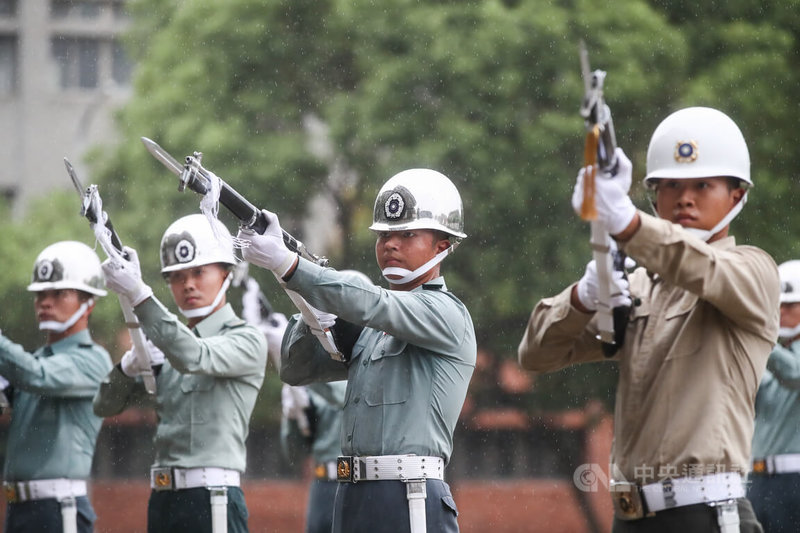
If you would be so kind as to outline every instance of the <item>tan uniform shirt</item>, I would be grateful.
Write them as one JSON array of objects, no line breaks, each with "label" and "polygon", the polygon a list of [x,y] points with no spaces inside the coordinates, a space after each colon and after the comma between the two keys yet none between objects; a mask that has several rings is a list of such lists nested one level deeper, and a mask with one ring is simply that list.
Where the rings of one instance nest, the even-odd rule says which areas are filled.
[{"label": "tan uniform shirt", "polygon": [[[620,366],[615,413],[615,437],[611,461],[619,469],[611,474],[614,479],[648,483],[668,478],[703,475],[714,472],[747,470],[753,433],[755,395],[778,331],[779,303],[779,279],[776,264],[766,252],[751,246],[736,246],[733,236],[708,244],[684,232],[680,227],[640,212],[642,225],[633,237],[620,246],[642,266],[630,275],[631,297],[641,299],[641,304],[633,307],[624,345],[614,358]],[[582,313],[570,305],[571,286],[556,297],[541,300],[533,310],[518,353],[522,367],[539,372],[550,372],[574,363],[604,360],[593,315]]]}]

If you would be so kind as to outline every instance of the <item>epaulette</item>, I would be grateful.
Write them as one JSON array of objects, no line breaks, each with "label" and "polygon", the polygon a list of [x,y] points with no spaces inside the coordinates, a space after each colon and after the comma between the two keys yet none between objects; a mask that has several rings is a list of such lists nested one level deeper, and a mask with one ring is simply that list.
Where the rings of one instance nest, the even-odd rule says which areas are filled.
[{"label": "epaulette", "polygon": [[238,317],[236,317],[223,323],[223,326],[227,328],[242,327],[240,326],[246,325],[246,321]]}]

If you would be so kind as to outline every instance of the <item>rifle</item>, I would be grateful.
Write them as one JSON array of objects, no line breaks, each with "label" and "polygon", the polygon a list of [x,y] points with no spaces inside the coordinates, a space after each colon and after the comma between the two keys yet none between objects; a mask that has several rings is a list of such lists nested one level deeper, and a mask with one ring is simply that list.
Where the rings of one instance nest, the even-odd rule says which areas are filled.
[{"label": "rifle", "polygon": [[[580,56],[582,76],[584,81],[584,95],[580,109],[587,132],[584,153],[584,181],[583,200],[580,217],[591,222],[591,236],[590,241],[596,263],[598,276],[598,303],[596,313],[599,331],[598,339],[602,341],[603,354],[607,357],[612,357],[623,344],[629,316],[629,307],[619,307],[611,308],[611,290],[616,288],[612,281],[612,271],[624,271],[625,254],[617,249],[615,244],[605,227],[596,220],[597,216],[594,197],[595,179],[606,179],[602,176],[612,176],[617,172],[616,141],[611,111],[604,99],[603,89],[606,72],[601,70],[590,71],[587,48],[581,39],[580,46]],[[599,168],[600,177],[596,176]]]},{"label": "rifle", "polygon": [[[228,184],[202,166],[202,153],[194,151],[193,155],[185,157],[185,164],[181,164],[165,150],[149,138],[143,137],[141,139],[147,150],[168,169],[179,177],[178,191],[182,192],[187,187],[205,198],[210,194],[218,190],[219,200],[240,222],[241,227],[263,234],[268,224],[264,213],[241,195]],[[337,347],[330,329],[322,327],[316,314],[300,294],[287,288],[281,279],[276,274],[279,283],[300,312],[304,320],[323,347],[335,360],[344,361],[345,357]],[[304,244],[283,230],[283,240],[289,250],[323,267],[328,266],[328,259],[315,255],[308,251]]]},{"label": "rifle", "polygon": [[[68,173],[82,201],[80,214],[88,219],[101,246],[109,258],[121,257],[126,258],[122,244],[107,214],[102,208],[102,202],[97,185],[93,184],[84,189],[70,161],[65,157],[64,162]],[[136,353],[145,359],[141,366],[148,369],[141,373],[146,390],[150,394],[156,394],[156,382],[151,367],[151,358],[144,333],[129,301],[125,297],[118,295],[119,301],[130,336]]]},{"label": "rifle", "polygon": [[[276,327],[278,323],[273,315],[273,307],[255,279],[248,275],[248,263],[242,261],[234,269],[234,275],[232,283],[234,287],[244,286],[245,290],[242,296],[242,316],[248,323],[261,329],[267,322],[272,327]],[[303,436],[308,437],[312,435],[309,421],[304,411],[300,411],[296,420],[298,428]],[[280,355],[280,350],[268,350],[268,355],[276,369],[279,373],[281,364]],[[300,403],[298,388],[290,385],[289,390],[295,402]],[[252,298],[255,291],[258,298]]]}]

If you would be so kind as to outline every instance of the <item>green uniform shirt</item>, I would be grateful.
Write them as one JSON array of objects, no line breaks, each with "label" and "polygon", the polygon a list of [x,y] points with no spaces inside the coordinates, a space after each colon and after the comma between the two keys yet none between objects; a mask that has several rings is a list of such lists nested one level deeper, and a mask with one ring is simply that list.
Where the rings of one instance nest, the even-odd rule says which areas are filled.
[{"label": "green uniform shirt", "polygon": [[[313,432],[310,438],[310,453],[315,463],[319,464],[334,461],[341,455],[341,440],[342,412],[346,389],[346,381],[335,381],[337,382],[314,383],[304,388],[314,409],[305,411],[314,418],[309,421]],[[307,439],[302,433],[296,420],[283,418],[281,425],[282,447],[286,456],[293,459],[297,449],[302,449]]]},{"label": "green uniform shirt", "polygon": [[115,368],[101,385],[94,405],[97,415],[112,416],[132,405],[153,405],[159,418],[155,439],[155,466],[194,467],[220,467],[244,472],[246,462],[246,440],[249,430],[249,422],[256,399],[264,378],[267,353],[266,340],[263,333],[236,316],[229,303],[201,321],[190,331],[154,297],[134,308],[146,335],[164,353],[166,360],[157,378],[157,398],[149,398],[140,379],[133,380]]},{"label": "green uniform shirt", "polygon": [[795,341],[789,347],[775,346],[767,362],[767,368],[762,378],[756,398],[755,410],[755,429],[753,441],[752,456],[756,459],[762,459],[771,455],[800,453],[800,389],[800,341]]},{"label": "green uniform shirt", "polygon": [[322,268],[301,258],[287,286],[301,294],[311,305],[364,328],[353,348],[349,365],[334,361],[321,347],[305,324],[294,316],[283,339],[281,379],[290,384],[348,379],[343,415],[342,452],[346,455],[380,455],[411,454],[442,457],[448,462],[452,452],[452,437],[475,365],[477,348],[472,320],[464,304],[447,291],[442,277],[409,291],[390,291],[370,284],[357,277]]},{"label": "green uniform shirt", "polygon": [[30,353],[0,334],[0,373],[14,386],[12,418],[7,441],[4,477],[5,481],[23,481],[54,478],[89,479],[97,437],[103,421],[92,413],[92,401],[101,381],[112,366],[107,351],[92,341],[88,330],[84,330]]}]

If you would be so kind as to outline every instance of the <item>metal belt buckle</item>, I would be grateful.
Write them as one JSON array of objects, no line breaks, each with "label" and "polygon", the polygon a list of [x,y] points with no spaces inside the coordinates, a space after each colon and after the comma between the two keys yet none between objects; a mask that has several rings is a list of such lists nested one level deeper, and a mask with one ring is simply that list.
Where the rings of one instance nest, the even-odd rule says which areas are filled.
[{"label": "metal belt buckle", "polygon": [[767,473],[767,464],[766,460],[762,459],[763,460],[755,460],[753,463],[753,472],[759,474],[763,474]]},{"label": "metal belt buckle", "polygon": [[643,518],[647,514],[640,489],[635,483],[610,481],[610,492],[613,503],[615,516],[622,520],[635,520]]},{"label": "metal belt buckle", "polygon": [[15,484],[10,483],[6,483],[3,487],[5,497],[8,503],[17,503],[18,499],[17,490]]},{"label": "metal belt buckle", "polygon": [[337,475],[337,481],[342,482],[355,482],[353,470],[353,462],[354,458],[351,456],[339,456],[337,459],[336,471]]},{"label": "metal belt buckle", "polygon": [[151,469],[151,474],[153,481],[153,487],[155,491],[172,490],[174,487],[174,477],[171,467],[161,467]]}]

